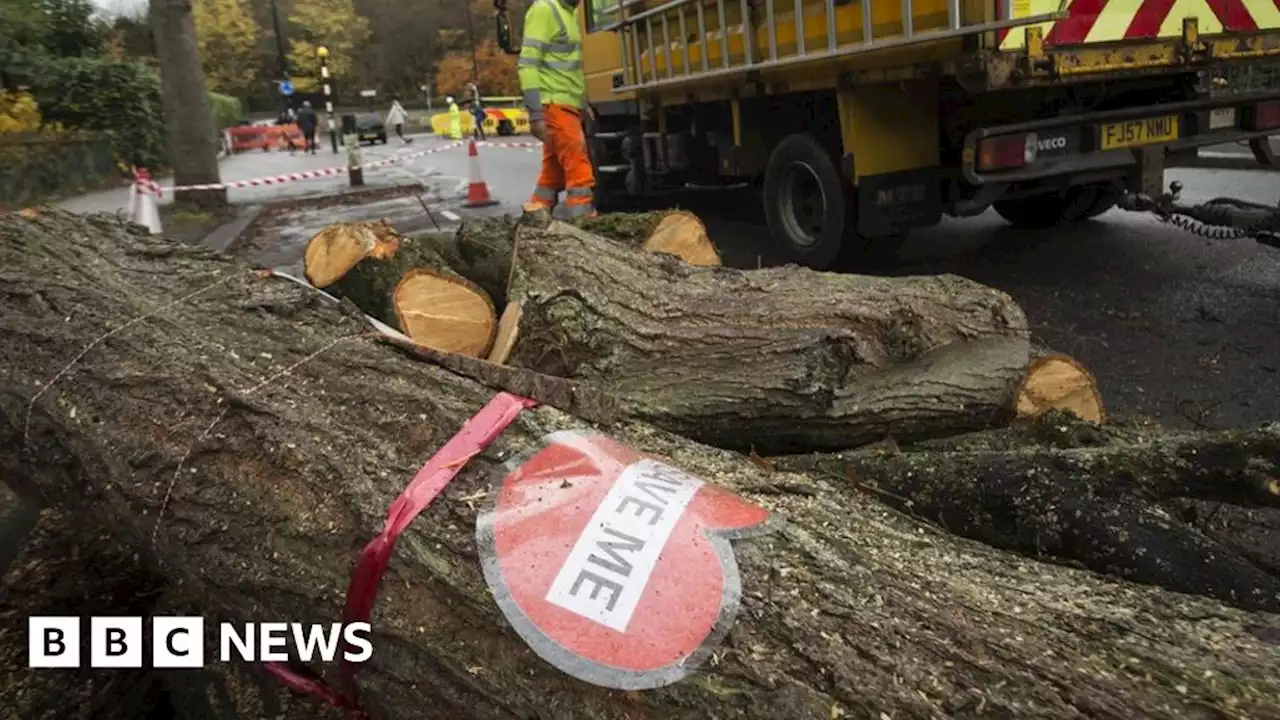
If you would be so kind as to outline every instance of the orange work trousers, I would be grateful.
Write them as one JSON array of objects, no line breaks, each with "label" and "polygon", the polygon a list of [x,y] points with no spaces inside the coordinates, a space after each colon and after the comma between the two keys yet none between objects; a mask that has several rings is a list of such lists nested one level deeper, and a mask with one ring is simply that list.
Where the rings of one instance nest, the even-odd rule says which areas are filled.
[{"label": "orange work trousers", "polygon": [[541,170],[534,192],[524,209],[532,211],[542,209],[553,210],[557,204],[559,192],[565,191],[565,213],[569,218],[596,215],[593,203],[594,173],[588,152],[579,109],[562,105],[545,105],[543,110],[546,127]]}]

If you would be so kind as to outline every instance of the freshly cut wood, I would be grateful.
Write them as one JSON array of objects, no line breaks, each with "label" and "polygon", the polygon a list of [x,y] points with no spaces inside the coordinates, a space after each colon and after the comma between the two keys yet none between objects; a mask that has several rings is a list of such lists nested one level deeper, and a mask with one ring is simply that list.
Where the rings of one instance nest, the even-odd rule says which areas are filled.
[{"label": "freshly cut wood", "polygon": [[332,285],[367,258],[378,260],[389,258],[396,253],[400,245],[400,236],[387,221],[371,221],[373,222],[337,223],[322,230],[309,241],[305,249],[303,263],[304,273],[309,282],[322,289]]},{"label": "freshly cut wood", "polygon": [[661,211],[635,214],[608,214],[566,222],[555,221],[547,228],[550,216],[545,213],[532,214],[519,218],[506,217],[469,220],[458,229],[457,243],[463,265],[455,265],[461,272],[484,288],[496,302],[504,303],[512,266],[515,238],[519,228],[532,227],[544,232],[574,235],[584,231],[611,240],[629,248],[674,255],[694,266],[717,266],[722,263],[702,221],[694,214],[684,211]]},{"label": "freshly cut wood", "polygon": [[544,230],[521,226],[510,298],[524,303],[511,364],[605,388],[618,397],[623,414],[719,447],[777,453],[849,448],[890,435],[901,440],[933,436],[1003,425],[1013,418],[1015,395],[1031,356],[1025,315],[1010,296],[958,276],[887,278],[817,272],[793,266],[753,271],[694,267],[665,255],[643,253],[554,221]]},{"label": "freshly cut wood", "polygon": [[[666,253],[678,257],[690,265],[701,266],[721,266],[719,254],[709,237],[706,227],[695,214],[685,211],[672,211],[662,214],[647,235],[641,246],[645,251]],[[583,221],[584,228],[589,230],[599,222],[596,218]]]},{"label": "freshly cut wood", "polygon": [[506,364],[517,340],[521,309],[521,305],[517,302],[512,302],[507,304],[499,320],[494,344],[488,358],[489,361],[501,365]]},{"label": "freshly cut wood", "polygon": [[1105,412],[1095,377],[1076,360],[1066,355],[1050,354],[1032,360],[1017,394],[1017,417],[1023,420],[1035,418],[1052,409],[1067,411],[1086,421],[1100,424],[1105,421]]},{"label": "freshly cut wood", "polygon": [[421,268],[452,277],[463,278],[453,270],[459,262],[448,235],[437,233],[425,233],[413,237],[403,238],[395,252],[381,257],[368,257],[353,266],[340,278],[324,289],[336,297],[348,299],[365,312],[383,322],[403,331],[394,307],[393,298],[395,290],[407,273]]},{"label": "freshly cut wood", "polygon": [[[1270,717],[1280,714],[1280,659],[1274,646],[1280,618],[1026,559],[947,535],[850,488],[844,478],[766,471],[742,456],[702,446],[637,423],[617,423],[606,431],[619,441],[668,461],[775,514],[785,523],[769,534],[733,542],[741,589],[736,623],[692,675],[667,688],[627,694],[575,680],[539,658],[502,618],[477,559],[476,516],[507,471],[503,466],[557,431],[593,432],[589,425],[546,406],[528,411],[460,474],[401,538],[374,615],[374,654],[359,670],[363,708],[376,718],[702,718],[942,717],[970,713],[1050,719],[1227,716]],[[56,212],[33,221],[0,216],[0,288],[13,299],[0,326],[0,465],[9,484],[111,528],[112,534],[203,600],[206,615],[248,621],[337,622],[356,551],[385,523],[387,507],[425,460],[493,395],[491,390],[369,337],[366,322],[293,282],[263,278],[218,253],[151,238],[108,216],[78,217]],[[1240,433],[1217,454],[1138,465],[1203,483],[1243,479],[1242,468],[1280,461],[1268,430]],[[166,321],[125,323],[158,312]],[[85,350],[107,328],[112,338]]]},{"label": "freshly cut wood", "polygon": [[495,310],[491,301],[482,289],[470,282],[453,275],[426,269],[413,269],[404,274],[392,294],[392,302],[400,329],[417,343],[433,349],[474,357],[484,357],[492,346],[497,325]]}]

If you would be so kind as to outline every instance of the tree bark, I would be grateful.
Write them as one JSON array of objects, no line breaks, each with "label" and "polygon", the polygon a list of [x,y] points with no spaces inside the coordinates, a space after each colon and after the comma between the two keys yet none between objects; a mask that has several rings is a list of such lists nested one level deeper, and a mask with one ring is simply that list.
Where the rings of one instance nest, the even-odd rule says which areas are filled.
[{"label": "tree bark", "polygon": [[[28,667],[28,623],[31,616],[91,616],[152,614],[164,582],[132,552],[98,527],[54,510],[41,513],[31,535],[17,547],[16,560],[3,577],[0,589],[0,630],[9,641],[0,644],[0,699],[6,717],[28,720],[60,720],[64,718],[92,718],[104,720],[161,720],[167,708],[158,672],[144,669],[111,670],[83,667],[77,669],[53,670]],[[82,650],[82,657],[87,659],[87,644]]]},{"label": "tree bark", "polygon": [[[206,93],[205,78],[199,55],[191,0],[150,0],[151,18],[161,72],[161,88],[170,148],[170,158],[177,187],[220,183],[218,164],[218,141],[211,108]],[[218,206],[226,203],[226,190],[203,190],[176,192],[176,199],[206,206]]]},{"label": "tree bark", "polygon": [[[532,225],[545,227],[550,218],[544,212],[541,220],[538,214],[517,219],[511,217],[470,219],[457,231],[457,246],[468,277],[485,289],[499,306],[507,304],[507,286],[510,275],[517,227]],[[697,220],[692,214],[682,211],[659,211],[644,213],[616,213],[556,223],[560,232],[571,232],[575,228],[604,237],[631,249],[650,249],[651,243],[659,248],[678,249],[683,260],[699,266],[718,266],[720,260],[704,229],[694,232],[698,237],[667,238],[675,241],[652,243],[655,232],[669,216],[684,215]]]},{"label": "tree bark", "polygon": [[[826,478],[763,471],[742,457],[628,422],[606,429],[616,440],[657,456],[769,510],[783,523],[771,533],[734,542],[743,595],[736,622],[700,667],[681,682],[641,693],[616,692],[573,679],[540,659],[503,620],[481,572],[476,536],[477,503],[506,472],[501,465],[552,431],[590,428],[553,408],[529,410],[463,471],[402,537],[377,601],[374,655],[360,672],[364,708],[378,718],[779,718],[992,716],[1056,718],[1181,718],[1217,715],[1275,716],[1280,710],[1280,620],[1150,588],[1112,582],[1086,572],[1035,562],[944,534]],[[212,251],[160,241],[107,216],[76,218],[57,211],[34,218],[0,217],[0,292],[10,300],[0,323],[0,473],[15,488],[108,523],[118,539],[155,558],[173,580],[201,596],[211,611],[246,620],[336,621],[354,556],[385,518],[388,505],[427,457],[492,395],[492,390],[367,337],[367,322],[299,285],[257,274]]]},{"label": "tree bark", "polygon": [[[0,698],[7,717],[29,720],[65,720],[72,717],[99,720],[243,720],[251,717],[278,720],[343,720],[341,716],[289,692],[279,682],[246,665],[217,663],[198,670],[114,669],[85,668],[55,671],[28,667],[26,642],[0,643]],[[112,534],[65,513],[53,510],[42,513],[28,541],[18,548],[18,562],[5,574],[0,592],[0,629],[9,638],[26,637],[29,617],[42,615],[123,616],[206,615],[206,622],[217,622],[200,605],[147,567],[146,558],[121,544]]]},{"label": "tree bark", "polygon": [[545,230],[520,227],[510,297],[522,303],[522,317],[510,364],[606,388],[618,397],[625,415],[719,447],[779,453],[852,447],[891,435],[904,440],[1002,425],[1013,417],[1014,397],[1031,358],[1026,319],[1018,305],[1004,293],[956,276],[887,278],[821,273],[794,266],[752,271],[692,267],[666,256],[643,253],[555,223]]},{"label": "tree bark", "polygon": [[[886,504],[935,524],[949,532],[1032,557],[1078,563],[1094,571],[1179,592],[1206,596],[1249,610],[1280,612],[1280,568],[1275,564],[1278,542],[1268,539],[1267,517],[1280,508],[1280,491],[1273,474],[1280,465],[1280,424],[1255,430],[1183,435],[1154,429],[1100,428],[1059,413],[1050,413],[1027,428],[946,441],[887,453],[875,450],[833,455],[797,456],[778,460],[776,466],[798,472],[823,472],[876,495]],[[1233,505],[1214,529],[1196,527],[1195,518],[1175,510],[1189,502]]]}]

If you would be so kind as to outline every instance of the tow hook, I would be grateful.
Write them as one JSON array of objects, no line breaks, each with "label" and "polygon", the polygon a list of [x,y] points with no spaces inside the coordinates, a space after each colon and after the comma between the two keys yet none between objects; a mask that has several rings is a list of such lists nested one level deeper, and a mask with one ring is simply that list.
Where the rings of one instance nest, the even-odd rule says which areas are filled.
[{"label": "tow hook", "polygon": [[1117,204],[1122,209],[1134,212],[1147,212],[1155,215],[1163,221],[1198,236],[1217,240],[1251,238],[1264,245],[1280,248],[1280,205],[1271,206],[1230,198],[1217,198],[1205,203],[1187,206],[1178,201],[1183,184],[1173,181],[1169,192],[1153,197],[1144,193],[1125,193]]}]

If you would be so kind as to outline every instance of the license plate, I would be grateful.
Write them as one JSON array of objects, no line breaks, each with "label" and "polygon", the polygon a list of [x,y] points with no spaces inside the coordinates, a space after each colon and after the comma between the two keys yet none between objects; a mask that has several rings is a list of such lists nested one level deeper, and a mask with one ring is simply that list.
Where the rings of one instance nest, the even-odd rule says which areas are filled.
[{"label": "license plate", "polygon": [[1236,113],[1235,108],[1221,108],[1211,110],[1209,118],[1209,128],[1213,130],[1229,128],[1234,128],[1236,124]]},{"label": "license plate", "polygon": [[1165,116],[1106,124],[1101,127],[1101,146],[1103,150],[1108,150],[1160,143],[1176,140],[1179,135],[1178,116]]}]

